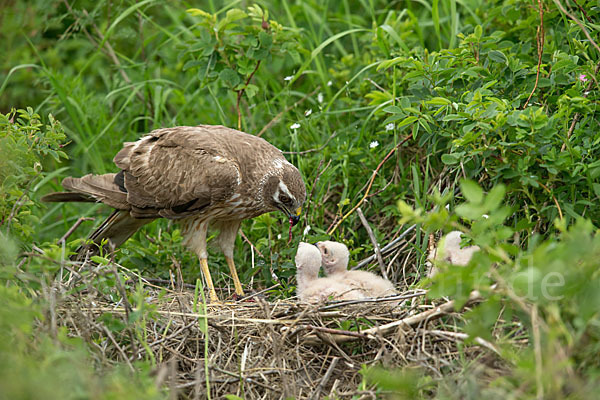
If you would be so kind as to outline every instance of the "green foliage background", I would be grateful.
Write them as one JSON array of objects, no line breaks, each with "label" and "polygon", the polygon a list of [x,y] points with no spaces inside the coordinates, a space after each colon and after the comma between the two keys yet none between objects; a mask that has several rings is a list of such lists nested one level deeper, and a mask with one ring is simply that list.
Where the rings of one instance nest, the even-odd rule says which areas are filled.
[{"label": "green foliage background", "polygon": [[[23,290],[2,294],[13,304],[30,300],[24,293],[44,286],[34,279],[15,280],[13,274],[55,272],[42,264],[19,270],[17,254],[39,245],[58,258],[61,253],[54,244],[81,215],[97,219],[83,224],[71,239],[84,237],[108,212],[100,205],[39,205],[40,195],[59,189],[63,176],[116,171],[111,159],[124,141],[132,141],[153,129],[172,125],[221,124],[260,135],[289,154],[288,159],[302,170],[310,195],[303,223],[295,229],[295,240],[315,241],[329,236],[334,222],[347,215],[332,236],[351,245],[355,259],[371,253],[373,248],[356,214],[348,212],[364,198],[371,174],[390,151],[400,146],[380,168],[362,208],[382,244],[404,228],[398,221],[417,223],[409,282],[416,283],[422,275],[429,231],[465,229],[484,250],[471,269],[446,272],[433,284],[432,293],[463,298],[475,287],[489,300],[467,319],[466,331],[485,337],[499,317],[510,322],[515,314],[529,329],[541,317],[544,354],[567,354],[557,362],[551,356],[536,364],[534,349],[504,348],[503,357],[518,367],[513,374],[491,385],[468,389],[498,395],[517,390],[525,397],[542,393],[583,398],[597,388],[599,369],[598,266],[600,258],[597,233],[600,163],[597,77],[600,10],[594,1],[563,2],[511,0],[415,1],[343,1],[174,2],[142,1],[12,2],[0,6],[0,113],[0,197],[3,280]],[[273,284],[272,269],[285,285],[272,296],[285,296],[293,291],[293,245],[288,246],[284,219],[274,213],[244,223],[242,230],[263,255],[252,270],[249,247],[239,238],[236,255],[241,280],[262,288]],[[192,283],[200,275],[197,260],[182,248],[178,228],[161,221],[146,227],[123,247],[117,261],[148,276],[167,277],[175,259],[183,265],[184,279]],[[520,292],[519,277],[544,276],[551,272],[564,272],[565,283],[560,303]],[[425,396],[459,397],[466,377],[451,381],[396,389]],[[211,257],[212,270],[227,272],[224,261],[216,251]],[[540,7],[544,19],[543,50],[538,58]],[[28,356],[38,357],[46,345],[40,342]],[[214,274],[220,284],[227,283],[226,274]],[[554,365],[572,366],[561,373]],[[408,385],[418,380],[398,379]]]}]

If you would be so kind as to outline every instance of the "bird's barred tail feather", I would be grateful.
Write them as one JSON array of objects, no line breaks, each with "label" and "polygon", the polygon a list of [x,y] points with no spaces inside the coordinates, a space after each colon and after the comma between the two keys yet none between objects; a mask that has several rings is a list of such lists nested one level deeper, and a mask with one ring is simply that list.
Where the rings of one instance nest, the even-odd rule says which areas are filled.
[{"label": "bird's barred tail feather", "polygon": [[106,251],[109,252],[118,247],[128,239],[140,228],[144,225],[152,221],[154,219],[140,219],[131,217],[129,211],[116,210],[89,236],[88,240],[93,242],[81,246],[76,250],[76,254],[70,258],[75,261],[82,261],[89,257],[99,253],[101,243],[105,239],[109,240],[105,246]]},{"label": "bird's barred tail feather", "polygon": [[42,202],[96,202],[97,200],[90,196],[82,193],[70,192],[57,192],[51,193],[43,196],[41,199]]},{"label": "bird's barred tail feather", "polygon": [[51,193],[42,197],[41,200],[45,202],[101,202],[120,210],[125,210],[130,208],[127,199],[127,192],[121,189],[115,181],[117,174],[113,173],[98,175],[89,174],[80,178],[67,177],[63,180],[62,186],[70,192]]}]

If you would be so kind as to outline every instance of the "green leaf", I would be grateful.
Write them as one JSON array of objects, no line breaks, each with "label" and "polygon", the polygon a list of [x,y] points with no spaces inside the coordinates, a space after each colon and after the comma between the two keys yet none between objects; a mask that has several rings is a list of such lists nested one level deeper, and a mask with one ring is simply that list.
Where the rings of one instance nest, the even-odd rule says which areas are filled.
[{"label": "green leaf", "polygon": [[443,154],[441,157],[442,162],[447,165],[453,165],[458,163],[460,158],[459,158],[458,154],[454,153],[449,153],[451,154]]},{"label": "green leaf", "polygon": [[446,105],[450,105],[452,102],[449,100],[445,98],[441,97],[435,97],[425,103],[428,103],[426,104],[440,105],[444,106]]},{"label": "green leaf", "polygon": [[508,60],[506,56],[501,51],[495,50],[493,50],[488,53],[488,57],[493,61],[499,63],[507,64]]},{"label": "green leaf", "polygon": [[600,184],[596,183],[592,183],[593,188],[594,192],[598,198],[599,196],[600,198]]},{"label": "green leaf", "polygon": [[258,93],[259,89],[256,85],[250,84],[248,84],[245,89],[245,92],[249,99],[253,97]]},{"label": "green leaf", "polygon": [[464,218],[471,220],[477,220],[481,218],[484,213],[485,215],[486,209],[481,205],[470,203],[464,203],[456,206],[456,214]]},{"label": "green leaf", "polygon": [[217,30],[220,31],[233,26],[235,22],[248,16],[244,11],[236,8],[232,9],[228,10],[224,19],[220,21],[217,25]]},{"label": "green leaf", "polygon": [[221,71],[219,75],[219,79],[222,80],[225,85],[231,88],[233,88],[238,85],[241,81],[241,80],[237,72],[229,68],[225,68],[225,69]]},{"label": "green leaf", "polygon": [[102,265],[106,265],[111,261],[107,259],[107,258],[96,255],[89,258],[94,262]]},{"label": "green leaf", "polygon": [[186,12],[194,16],[201,16],[207,18],[212,18],[212,15],[204,11],[197,8],[189,8],[191,9],[187,9]]},{"label": "green leaf", "polygon": [[467,179],[463,179],[460,183],[461,191],[463,195],[470,203],[479,204],[483,201],[483,191],[479,185],[475,182],[471,180]]},{"label": "green leaf", "polygon": [[405,119],[398,123],[397,128],[400,128],[408,125],[413,123],[414,122],[418,119],[416,116],[409,116],[405,118]]},{"label": "green leaf", "polygon": [[499,184],[490,190],[485,199],[484,204],[488,211],[494,211],[499,207],[503,200],[506,192],[505,185]]},{"label": "green leaf", "polygon": [[206,65],[206,61],[202,60],[190,60],[186,62],[182,68],[183,71],[186,71],[192,68],[202,65]]}]

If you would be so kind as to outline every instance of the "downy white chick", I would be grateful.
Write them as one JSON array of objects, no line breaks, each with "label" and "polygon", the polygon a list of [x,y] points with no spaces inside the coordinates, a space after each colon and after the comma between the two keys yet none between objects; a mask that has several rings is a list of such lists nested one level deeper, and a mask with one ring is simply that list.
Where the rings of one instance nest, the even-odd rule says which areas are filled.
[{"label": "downy white chick", "polygon": [[[429,262],[438,261],[444,261],[450,264],[458,266],[466,266],[471,259],[474,253],[480,250],[480,247],[476,245],[461,248],[460,243],[461,245],[462,232],[458,231],[452,231],[440,239],[437,246],[430,254],[428,258]],[[438,269],[434,266],[432,266],[428,274],[429,279],[438,273]]]},{"label": "downy white chick", "polygon": [[316,303],[330,299],[337,300],[352,300],[366,298],[362,293],[349,285],[342,283],[335,279],[327,278],[319,278],[318,275],[321,265],[321,254],[319,250],[316,246],[304,242],[300,242],[295,259],[297,271],[296,275],[297,283],[297,294],[300,300],[305,302]]},{"label": "downy white chick", "polygon": [[360,289],[366,297],[382,297],[396,294],[393,284],[389,281],[370,272],[364,271],[347,271],[349,260],[349,251],[346,245],[342,243],[330,241],[317,242],[322,258],[322,265],[328,278],[334,279],[340,282]]}]

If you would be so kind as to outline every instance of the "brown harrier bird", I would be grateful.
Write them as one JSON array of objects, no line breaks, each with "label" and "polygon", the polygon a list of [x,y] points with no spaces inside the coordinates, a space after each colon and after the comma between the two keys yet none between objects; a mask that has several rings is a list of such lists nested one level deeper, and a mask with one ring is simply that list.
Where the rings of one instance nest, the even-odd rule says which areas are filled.
[{"label": "brown harrier bird", "polygon": [[117,209],[89,236],[96,245],[81,246],[76,257],[81,260],[91,251],[96,251],[103,239],[108,239],[111,246],[118,247],[144,225],[159,217],[180,221],[184,237],[184,244],[198,255],[212,302],[218,301],[207,263],[207,232],[209,225],[220,230],[219,245],[225,256],[233,279],[237,295],[244,295],[233,261],[234,242],[242,220],[252,218],[271,211],[280,210],[289,218],[290,228],[298,222],[306,194],[304,184],[298,169],[286,160],[280,150],[261,138],[222,126],[201,125],[194,127],[176,127],[155,130],[135,142],[127,142],[113,160],[121,172],[99,175],[87,175],[80,178],[66,177],[61,184],[70,192],[53,193],[42,197],[43,202],[101,202]]}]

